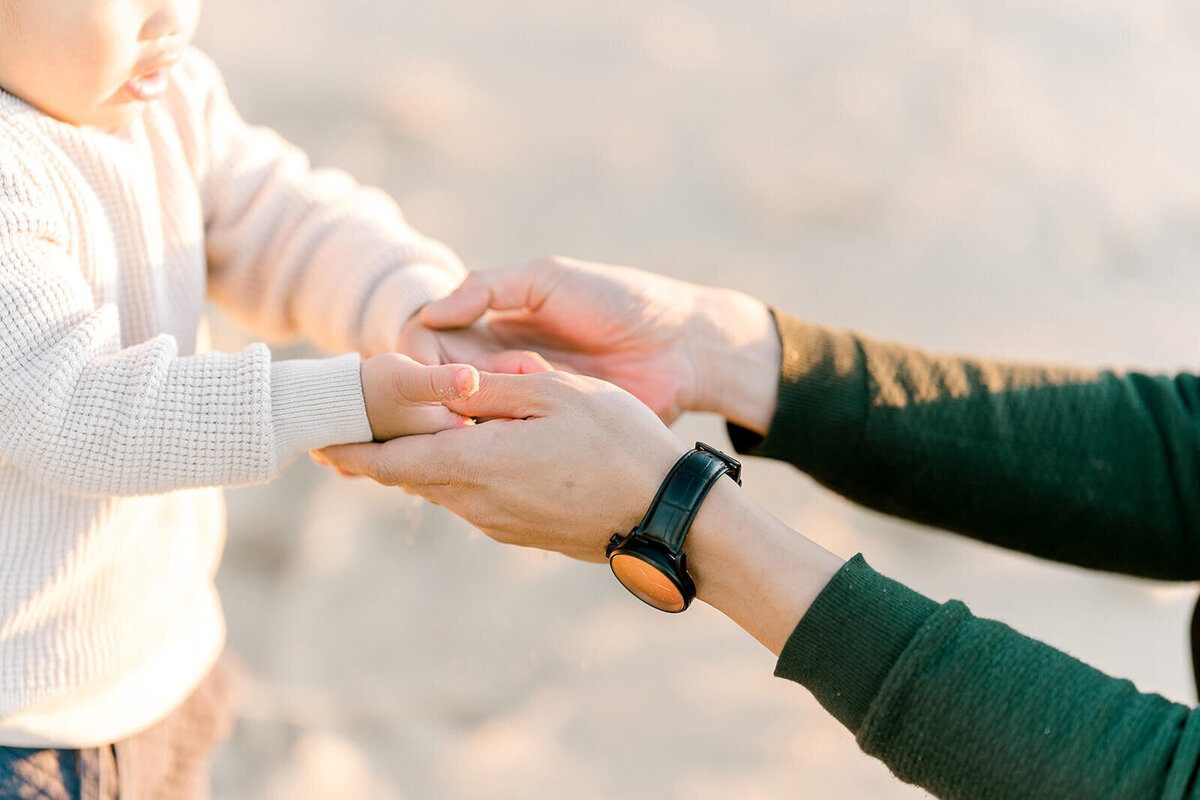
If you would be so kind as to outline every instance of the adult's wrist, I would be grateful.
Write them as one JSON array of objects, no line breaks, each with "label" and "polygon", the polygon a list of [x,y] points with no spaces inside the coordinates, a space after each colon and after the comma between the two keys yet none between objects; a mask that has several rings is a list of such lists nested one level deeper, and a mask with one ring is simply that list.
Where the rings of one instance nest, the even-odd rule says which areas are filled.
[{"label": "adult's wrist", "polygon": [[680,405],[687,410],[715,412],[731,422],[760,434],[765,434],[775,413],[782,353],[782,346],[773,316],[765,304],[743,293],[732,290],[698,287],[695,317],[690,325],[688,348],[695,371],[695,388]]},{"label": "adult's wrist", "polygon": [[802,617],[845,561],[783,524],[728,479],[716,482],[700,509],[684,545],[689,573],[696,585],[697,597],[722,612],[778,656]]},{"label": "adult's wrist", "polygon": [[783,355],[778,378],[775,414],[767,426],[768,435],[764,438],[749,435],[743,430],[731,427],[730,436],[738,452],[787,461],[823,481],[836,481],[855,457],[863,438],[869,405],[869,382],[862,338],[855,334],[829,328],[776,312],[774,316],[783,345]]}]

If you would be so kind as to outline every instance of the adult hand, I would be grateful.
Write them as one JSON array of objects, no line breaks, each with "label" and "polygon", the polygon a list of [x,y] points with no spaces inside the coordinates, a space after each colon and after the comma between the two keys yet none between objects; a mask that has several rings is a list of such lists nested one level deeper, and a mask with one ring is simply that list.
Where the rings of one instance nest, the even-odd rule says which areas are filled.
[{"label": "adult hand", "polygon": [[414,314],[405,324],[395,345],[395,349],[421,363],[433,365],[459,363],[470,364],[488,372],[527,374],[551,370],[551,365],[538,353],[527,350],[506,350],[481,323],[451,330],[433,330],[424,325],[418,315]]},{"label": "adult hand", "polygon": [[[334,446],[313,453],[314,459],[350,475],[367,475],[386,485],[400,485],[450,509],[497,541],[557,551],[582,560],[603,561],[605,546],[613,532],[626,533],[639,522],[671,467],[687,449],[641,402],[619,388],[595,379],[559,372],[530,375],[481,374],[478,392],[447,404],[462,415],[502,418],[472,426],[378,443]],[[778,655],[797,622],[843,561],[774,518],[731,481],[722,479],[713,487],[700,510],[685,544],[689,568],[700,598],[720,609]]]},{"label": "adult hand", "polygon": [[683,410],[713,411],[762,434],[773,415],[781,351],[773,320],[763,304],[739,292],[699,286],[630,268],[587,263],[564,258],[549,258],[519,266],[472,273],[454,293],[421,309],[420,317],[430,328],[445,329],[471,325],[491,311],[486,321],[489,330],[504,346],[537,350],[560,367],[605,379],[633,393],[669,424]]},{"label": "adult hand", "polygon": [[386,485],[400,485],[448,508],[498,541],[553,550],[584,560],[603,561],[605,544],[614,532],[626,532],[638,523],[672,464],[688,449],[638,400],[618,387],[592,378],[560,372],[531,375],[482,374],[478,390],[472,396],[450,402],[447,407],[464,416],[498,418],[466,428],[397,439],[385,443],[336,446],[317,452],[313,457],[348,474],[369,476]]}]

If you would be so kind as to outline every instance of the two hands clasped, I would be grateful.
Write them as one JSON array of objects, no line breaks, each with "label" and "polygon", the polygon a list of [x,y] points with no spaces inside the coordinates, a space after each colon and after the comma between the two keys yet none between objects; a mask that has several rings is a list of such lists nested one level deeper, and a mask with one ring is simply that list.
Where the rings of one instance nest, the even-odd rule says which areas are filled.
[{"label": "two hands clasped", "polygon": [[[662,423],[699,404],[699,347],[692,341],[705,333],[696,322],[703,289],[635,270],[548,258],[515,268],[473,274],[449,297],[430,304],[405,325],[398,348],[412,356],[389,353],[368,357],[362,364],[363,395],[375,443],[327,448],[313,456],[347,474],[366,475],[388,485],[400,485],[456,510],[495,539],[557,550],[588,560],[601,560],[608,535],[636,524],[634,498],[649,498],[674,460],[687,449]],[[536,531],[564,521],[547,519],[551,507],[571,508],[597,532],[590,540],[539,537]],[[534,499],[522,488],[535,486],[547,497]],[[616,498],[629,498],[630,508],[621,510]],[[490,419],[487,425],[473,425],[476,418]],[[598,465],[603,474],[589,474]]]},{"label": "two hands clasped", "polygon": [[[362,380],[368,416],[377,442],[330,447],[312,454],[316,462],[405,489],[447,507],[497,541],[557,551],[582,560],[602,561],[609,536],[635,527],[672,464],[690,448],[666,427],[684,410],[712,411],[749,430],[765,433],[774,412],[781,347],[771,314],[763,303],[738,292],[699,286],[632,269],[554,258],[515,267],[474,273],[450,296],[425,306],[404,328],[399,348],[434,367],[398,354],[379,354],[363,361]],[[780,523],[731,483],[721,482],[702,506],[685,547],[699,597],[720,608],[777,654],[807,606],[843,562]],[[797,575],[812,576],[807,588],[797,591]],[[780,575],[777,587],[764,570]]]}]

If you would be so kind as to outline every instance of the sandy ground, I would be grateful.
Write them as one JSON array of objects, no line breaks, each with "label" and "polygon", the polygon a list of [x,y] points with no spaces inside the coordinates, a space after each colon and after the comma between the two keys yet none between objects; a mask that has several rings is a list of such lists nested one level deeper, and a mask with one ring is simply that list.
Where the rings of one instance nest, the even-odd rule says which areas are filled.
[{"label": "sandy ground", "polygon": [[[341,166],[395,194],[413,222],[483,268],[554,252],[641,266],[688,279],[737,287],[808,317],[934,348],[1026,359],[1195,369],[1196,225],[1200,209],[1200,11],[1159,0],[1019,0],[1012,2],[845,3],[481,0],[420,3],[371,0],[209,0],[198,41],[223,65],[241,111],[308,148],[317,164]],[[298,462],[272,485],[230,492],[230,541],[219,581],[228,610],[231,643],[253,676],[243,722],[215,767],[218,798],[688,798],[913,798],[923,796],[863,754],[800,687],[772,678],[773,658],[712,609],[700,607],[677,619],[651,612],[626,595],[604,570],[494,544],[440,510],[372,484],[339,480]],[[784,520],[845,556],[864,551],[874,566],[940,600],[953,597],[1168,698],[1193,703],[1182,629],[1196,589],[1095,575],[1019,557],[861,511],[784,466],[755,461],[746,466],[746,487]],[[677,424],[681,436],[726,442],[718,421],[697,415]],[[219,324],[221,346],[237,347],[248,335]]]}]

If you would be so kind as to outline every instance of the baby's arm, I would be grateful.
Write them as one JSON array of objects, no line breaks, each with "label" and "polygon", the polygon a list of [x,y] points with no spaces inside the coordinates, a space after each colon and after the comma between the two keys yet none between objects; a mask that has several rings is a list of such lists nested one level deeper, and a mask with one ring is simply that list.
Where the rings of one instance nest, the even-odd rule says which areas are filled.
[{"label": "baby's arm", "polygon": [[[422,402],[471,384],[473,371],[458,367],[425,368],[389,355],[361,363],[355,354],[329,359],[272,362],[266,345],[255,344],[237,353],[210,353],[179,358],[173,337],[162,335],[130,347],[121,347],[120,321],[113,305],[97,306],[70,250],[70,232],[55,204],[41,194],[35,172],[10,150],[0,153],[0,462],[63,491],[87,494],[150,494],[191,487],[244,484],[269,480],[290,458],[309,449],[339,442],[360,442],[404,432],[427,431],[462,424],[462,419]],[[364,401],[363,371],[367,375],[370,406]]]},{"label": "baby's arm", "polygon": [[194,49],[175,68],[176,86],[170,97],[204,202],[210,295],[248,326],[266,337],[281,338],[301,334],[329,350],[375,353],[395,351],[403,324],[427,301],[445,295],[466,276],[458,258],[444,246],[419,234],[407,224],[394,202],[382,192],[361,186],[342,171],[311,168],[305,154],[268,129],[246,125],[230,102],[216,67]]}]

